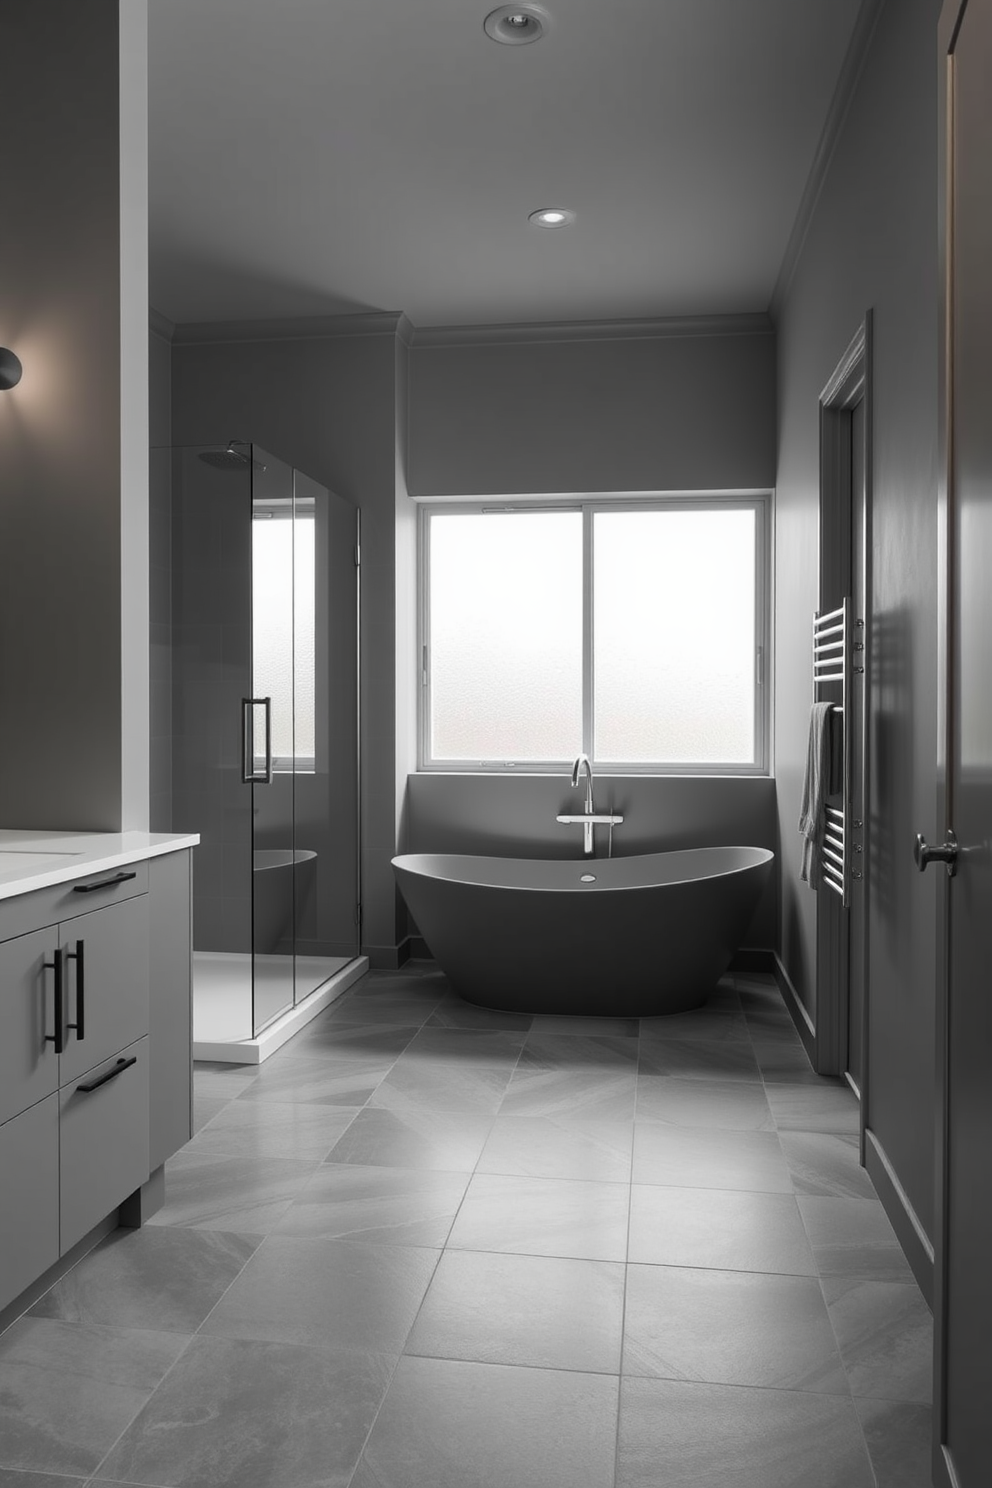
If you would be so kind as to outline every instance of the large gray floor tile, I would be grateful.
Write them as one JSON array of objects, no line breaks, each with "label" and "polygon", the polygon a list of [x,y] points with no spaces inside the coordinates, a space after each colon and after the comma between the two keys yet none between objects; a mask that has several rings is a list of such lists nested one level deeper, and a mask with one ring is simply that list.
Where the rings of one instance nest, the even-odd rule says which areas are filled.
[{"label": "large gray floor tile", "polygon": [[701,1127],[732,1130],[773,1130],[775,1124],[762,1086],[748,1082],[718,1082],[714,1080],[693,1080],[645,1074],[637,1082],[636,1118],[667,1123],[675,1127]]},{"label": "large gray floor tile", "polygon": [[628,1266],[623,1372],[640,1375],[847,1395],[847,1381],[817,1279],[810,1277],[656,1266],[634,1265]]},{"label": "large gray floor tile", "polygon": [[818,1196],[799,1196],[798,1202],[820,1274],[863,1277],[892,1281],[914,1281],[913,1274],[880,1201]]},{"label": "large gray floor tile", "polygon": [[477,1163],[492,1124],[492,1118],[487,1115],[430,1111],[421,1109],[399,1113],[385,1109],[367,1108],[361,1111],[329,1154],[327,1160],[334,1163],[422,1168],[445,1172],[471,1172]]},{"label": "large gray floor tile", "polygon": [[615,1374],[619,1372],[624,1303],[624,1267],[620,1264],[596,1261],[449,1250],[442,1256],[405,1349],[408,1354]]},{"label": "large gray floor tile", "polygon": [[275,1236],[267,1238],[203,1325],[202,1332],[214,1336],[273,1341],[340,1350],[400,1354],[437,1263],[438,1251],[424,1248],[362,1244],[323,1239]]},{"label": "large gray floor tile", "polygon": [[270,1231],[282,1216],[289,1204],[316,1169],[317,1163],[285,1159],[239,1158],[221,1154],[195,1154],[182,1150],[166,1164],[166,1204],[148,1221],[153,1225],[174,1225],[224,1230],[234,1233],[264,1234]]},{"label": "large gray floor tile", "polygon": [[859,1107],[852,1091],[845,1084],[824,1082],[818,1076],[815,1084],[780,1084],[766,1083],[766,1093],[778,1130],[800,1130],[856,1134],[859,1130]]},{"label": "large gray floor tile", "polygon": [[92,1474],[119,1435],[145,1403],[190,1340],[173,1333],[121,1329],[38,1317],[21,1317],[0,1338],[0,1466],[68,1474]]},{"label": "large gray floor tile", "polygon": [[626,1185],[568,1180],[512,1177],[479,1173],[471,1181],[448,1239],[448,1248],[618,1261],[625,1260],[629,1190]]},{"label": "large gray floor tile", "polygon": [[358,998],[349,1001],[343,998],[331,1008],[326,1016],[326,1028],[365,1027],[380,1024],[394,1027],[409,1026],[422,1027],[441,999],[435,996],[399,995]]},{"label": "large gray floor tile", "polygon": [[92,1480],[85,1477],[58,1475],[0,1468],[0,1488],[73,1488],[73,1485],[82,1485]]},{"label": "large gray floor tile", "polygon": [[112,1326],[193,1334],[256,1249],[260,1237],[193,1229],[146,1226],[139,1230],[117,1229],[67,1273],[31,1310],[31,1315]]},{"label": "large gray floor tile", "polygon": [[439,1248],[444,1244],[468,1183],[468,1174],[367,1165],[326,1163],[317,1171],[287,1211],[276,1230],[276,1234],[346,1239],[384,1244],[414,1245]]},{"label": "large gray floor tile", "polygon": [[440,1060],[475,1065],[492,1065],[511,1068],[516,1064],[526,1036],[526,1031],[451,1028],[447,1027],[425,1026],[415,1036],[401,1056],[402,1064],[425,1059],[430,1065]]},{"label": "large gray floor tile", "polygon": [[393,1360],[376,1356],[198,1336],[99,1469],[102,1480],[185,1488],[345,1488],[386,1388]]},{"label": "large gray floor tile", "polygon": [[851,1399],[808,1393],[627,1377],[622,1387],[616,1488],[874,1488],[874,1481],[857,1417]]},{"label": "large gray floor tile", "polygon": [[594,1037],[613,1036],[638,1037],[640,1021],[636,1018],[616,1018],[589,1016],[548,1015],[534,1015],[531,1032],[539,1038],[546,1035],[590,1036]]},{"label": "large gray floor tile", "polygon": [[933,1319],[916,1283],[904,1283],[831,1277],[823,1281],[824,1295],[854,1395],[925,1404],[932,1400]]},{"label": "large gray floor tile", "polygon": [[703,1040],[715,1044],[725,1042],[747,1042],[749,1037],[747,1023],[735,997],[731,1003],[715,999],[701,1008],[682,1013],[639,1020],[642,1045],[656,1041],[675,1040]]},{"label": "large gray floor tile", "polygon": [[249,1088],[258,1075],[260,1066],[197,1061],[194,1065],[193,1075],[194,1095],[215,1099],[229,1100],[235,1098]]},{"label": "large gray floor tile", "polygon": [[722,1131],[714,1129],[673,1128],[661,1123],[641,1121],[636,1125],[633,1155],[633,1182],[642,1184],[791,1193],[794,1186],[776,1133],[768,1131]]},{"label": "large gray floor tile", "polygon": [[400,1360],[350,1488],[524,1488],[613,1488],[617,1409],[617,1381],[614,1377],[448,1360],[406,1357]]},{"label": "large gray floor tile", "polygon": [[369,1097],[370,1108],[391,1110],[400,1115],[421,1111],[473,1115],[495,1116],[510,1078],[511,1066],[470,1063],[459,1060],[437,1057],[430,1060],[403,1055]]},{"label": "large gray floor tile", "polygon": [[[506,1089],[501,1108],[502,1113],[524,1116],[541,1116],[561,1119],[627,1121],[633,1117],[636,1080],[633,1060],[628,1067],[552,1067],[526,1062],[526,1047]],[[627,1043],[636,1049],[636,1040],[627,1039]],[[581,1040],[564,1039],[569,1043]]]},{"label": "large gray floor tile", "polygon": [[634,1127],[632,1121],[582,1120],[563,1121],[552,1117],[517,1116],[500,1113],[494,1122],[478,1165],[479,1172],[509,1175],[629,1183],[631,1171],[631,1152]]},{"label": "large gray floor tile", "polygon": [[306,1026],[260,1069],[263,1076],[279,1059],[320,1058],[332,1065],[353,1063],[375,1065],[388,1064],[400,1055],[418,1031],[419,1025],[373,1024],[369,1026],[339,1026],[318,1018]]},{"label": "large gray floor tile", "polygon": [[637,1042],[626,1035],[609,1034],[601,1030],[583,1035],[548,1032],[533,1027],[526,1039],[520,1061],[520,1070],[573,1070],[610,1072],[633,1070],[637,1057]]},{"label": "large gray floor tile", "polygon": [[759,1083],[760,1075],[749,1042],[725,1040],[719,1042],[672,1037],[640,1040],[639,1074],[643,1076],[664,1076],[696,1081],[713,1080],[732,1082]]},{"label": "large gray floor tile", "polygon": [[850,1134],[792,1131],[782,1131],[779,1135],[781,1146],[793,1178],[797,1194],[872,1199],[877,1197],[867,1172],[860,1166],[857,1135]]},{"label": "large gray floor tile", "polygon": [[815,1265],[795,1200],[791,1195],[635,1185],[631,1191],[629,1261],[640,1263],[803,1275],[815,1275]]},{"label": "large gray floor tile", "polygon": [[814,1071],[801,1041],[797,1039],[793,1042],[786,1041],[770,1042],[753,1038],[752,1046],[762,1078],[767,1084],[779,1084],[823,1086],[824,1078]]},{"label": "large gray floor tile", "polygon": [[425,1023],[425,1029],[438,1028],[469,1029],[491,1029],[495,1031],[508,1031],[525,1032],[531,1027],[532,1015],[509,1013],[474,1005],[453,994],[438,1004]]},{"label": "large gray floor tile", "polygon": [[340,1138],[357,1113],[359,1107],[313,1105],[300,1103],[287,1099],[282,1102],[246,1099],[229,1102],[183,1150],[188,1154],[218,1154],[254,1158],[286,1158],[321,1161]]},{"label": "large gray floor tile", "polygon": [[193,1102],[193,1133],[197,1132],[230,1103],[227,1097],[219,1098],[195,1095]]},{"label": "large gray floor tile", "polygon": [[876,1478],[876,1488],[932,1488],[931,1463],[932,1439],[932,1409],[930,1405],[909,1404],[884,1400],[858,1399],[856,1405]]},{"label": "large gray floor tile", "polygon": [[364,1104],[380,1082],[389,1072],[395,1061],[387,1057],[377,1060],[342,1060],[322,1058],[319,1051],[311,1056],[277,1059],[238,1097],[239,1103],[315,1104],[322,1106],[360,1107]]}]

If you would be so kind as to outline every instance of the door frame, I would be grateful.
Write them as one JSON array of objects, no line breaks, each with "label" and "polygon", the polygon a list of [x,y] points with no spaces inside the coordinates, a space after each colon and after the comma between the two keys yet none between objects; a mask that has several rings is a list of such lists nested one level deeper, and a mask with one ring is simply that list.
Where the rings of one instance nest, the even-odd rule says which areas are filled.
[{"label": "door frame", "polygon": [[[869,308],[820,395],[819,535],[820,539],[819,609],[832,608],[855,589],[852,561],[851,409],[864,400],[864,529],[862,535],[863,572],[860,576],[865,614],[863,658],[869,657],[872,602],[871,534],[873,397],[872,384],[873,315]],[[817,893],[817,933],[816,1068],[820,1074],[843,1075],[847,1042],[847,983],[849,972],[849,916],[835,895]],[[862,736],[864,829],[859,842],[850,844],[853,864],[856,845],[862,877],[857,886],[864,917],[864,944],[860,1106],[860,1156],[863,1164],[869,1099],[869,968],[870,766],[871,666],[865,661]]]},{"label": "door frame", "polygon": [[[955,539],[952,519],[953,465],[952,417],[953,393],[953,258],[951,239],[953,220],[953,52],[968,0],[944,0],[938,24],[938,134],[937,181],[939,304],[937,520],[937,701],[936,828],[939,840],[946,841],[954,807],[949,769],[954,743],[954,711],[950,703],[950,685],[955,659],[951,608],[954,592]],[[949,1026],[950,880],[943,874],[937,893],[935,988],[936,1101],[935,1106],[934,1326],[932,1471],[935,1488],[960,1488],[946,1445],[948,1413],[947,1384],[947,1301],[950,1263],[948,1242],[950,1110]]]}]

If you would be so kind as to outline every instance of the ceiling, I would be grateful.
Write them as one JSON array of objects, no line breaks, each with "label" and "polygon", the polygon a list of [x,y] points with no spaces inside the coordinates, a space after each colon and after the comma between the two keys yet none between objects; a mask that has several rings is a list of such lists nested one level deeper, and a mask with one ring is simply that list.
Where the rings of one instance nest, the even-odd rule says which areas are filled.
[{"label": "ceiling", "polygon": [[[547,35],[529,46],[499,46],[485,35],[482,22],[497,0],[149,0],[150,264],[152,306],[176,323],[404,310],[415,327],[705,315],[765,311],[770,301],[857,18],[860,0],[541,0],[551,19]],[[577,213],[574,226],[549,230],[528,224],[529,211],[561,205]]]}]

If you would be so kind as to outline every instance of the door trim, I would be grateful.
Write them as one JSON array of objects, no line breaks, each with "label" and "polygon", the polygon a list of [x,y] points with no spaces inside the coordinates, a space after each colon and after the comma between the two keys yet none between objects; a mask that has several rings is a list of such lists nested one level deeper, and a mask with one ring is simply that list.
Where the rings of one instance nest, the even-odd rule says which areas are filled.
[{"label": "door trim", "polygon": [[[864,404],[864,433],[865,529],[863,535],[864,572],[862,576],[866,629],[866,657],[870,658],[870,619],[872,612],[871,541],[873,408],[872,370],[873,315],[869,308],[819,397],[820,436],[820,609],[841,602],[837,596],[854,592],[851,564],[850,443],[850,410],[862,399]],[[843,1075],[847,1037],[847,1000],[844,993],[849,954],[848,915],[833,895],[817,894],[816,1070],[823,1074]],[[864,945],[860,1109],[860,1160],[865,1162],[865,1132],[868,1121],[870,1076],[868,947],[870,862],[870,832],[866,824],[863,837],[861,893],[865,928]],[[865,823],[870,825],[871,664],[866,661],[862,715],[863,801]]]},{"label": "door trim", "polygon": [[[951,507],[954,475],[951,412],[953,404],[953,254],[952,250],[954,170],[954,52],[968,0],[945,0],[939,17],[937,57],[938,79],[937,117],[938,121],[937,183],[939,298],[937,521],[937,742],[935,819],[939,840],[944,840],[953,812],[949,763],[954,745],[954,721],[949,689],[955,660],[951,609],[955,547]],[[948,1290],[949,1120],[949,882],[943,874],[937,896],[935,987],[936,1016],[935,1187],[934,1247],[933,1475],[936,1488],[958,1488],[958,1479],[946,1440],[948,1419],[946,1310]]]}]

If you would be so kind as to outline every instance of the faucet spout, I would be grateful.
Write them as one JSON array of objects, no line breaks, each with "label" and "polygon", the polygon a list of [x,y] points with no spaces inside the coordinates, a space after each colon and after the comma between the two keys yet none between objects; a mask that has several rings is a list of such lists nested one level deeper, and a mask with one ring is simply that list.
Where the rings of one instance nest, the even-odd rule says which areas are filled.
[{"label": "faucet spout", "polygon": [[591,815],[593,811],[593,775],[591,763],[586,753],[581,753],[576,758],[573,764],[571,779],[571,784],[574,789],[578,786],[581,770],[585,768],[586,776],[585,811]]}]

